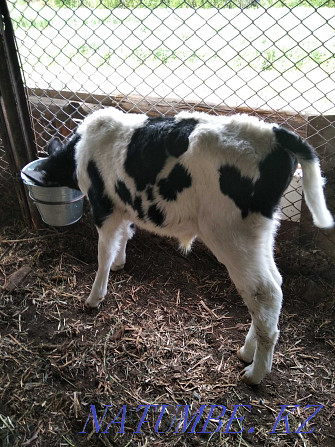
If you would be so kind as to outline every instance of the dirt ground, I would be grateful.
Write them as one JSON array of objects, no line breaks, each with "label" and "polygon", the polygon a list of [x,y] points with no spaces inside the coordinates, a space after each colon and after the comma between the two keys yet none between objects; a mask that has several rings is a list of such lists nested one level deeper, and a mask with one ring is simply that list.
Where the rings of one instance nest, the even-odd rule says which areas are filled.
[{"label": "dirt ground", "polygon": [[334,292],[335,260],[319,251],[297,245],[280,237],[276,251],[277,262],[284,279],[284,301],[280,324],[281,335],[274,357],[273,371],[259,386],[249,387],[238,376],[244,365],[236,357],[236,349],[242,345],[250,321],[247,310],[230,281],[225,269],[199,241],[187,257],[178,251],[176,242],[139,231],[128,245],[127,265],[123,271],[111,274],[108,295],[98,311],[85,311],[84,303],[93,281],[96,268],[97,235],[88,216],[65,231],[48,228],[35,232],[18,223],[0,228],[0,445],[5,447],[104,446],[192,446],[335,446],[335,367]]}]

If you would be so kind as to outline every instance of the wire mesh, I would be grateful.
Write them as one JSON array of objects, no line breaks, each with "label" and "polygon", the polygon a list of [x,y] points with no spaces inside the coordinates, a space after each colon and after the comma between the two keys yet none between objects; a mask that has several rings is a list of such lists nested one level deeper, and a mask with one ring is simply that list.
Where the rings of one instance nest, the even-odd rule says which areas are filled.
[{"label": "wire mesh", "polygon": [[[130,112],[141,111],[151,114],[173,114],[180,108],[193,109],[198,107],[213,113],[247,112],[255,114],[269,121],[282,122],[305,137],[321,134],[334,135],[335,95],[335,10],[333,1],[217,0],[208,1],[198,0],[29,0],[8,0],[17,40],[25,81],[28,89],[38,151],[43,151],[48,140],[57,133],[64,136],[72,133],[78,122],[90,111],[107,104],[123,108]],[[282,202],[283,216],[292,221],[299,221],[301,213],[301,176],[298,170]],[[334,138],[330,136],[328,140],[319,143],[325,175],[334,172]],[[330,116],[321,129],[308,125],[309,116]]]}]

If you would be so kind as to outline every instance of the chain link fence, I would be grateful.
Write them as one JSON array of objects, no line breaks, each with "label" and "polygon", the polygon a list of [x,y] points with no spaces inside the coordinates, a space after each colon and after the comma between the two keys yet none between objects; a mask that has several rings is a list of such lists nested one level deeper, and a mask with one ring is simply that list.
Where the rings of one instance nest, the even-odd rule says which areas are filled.
[{"label": "chain link fence", "polygon": [[[72,133],[79,122],[91,111],[105,105],[113,105],[129,112],[144,112],[152,115],[173,114],[181,109],[204,110],[210,113],[251,113],[269,121],[279,122],[307,137],[319,149],[325,174],[334,180],[335,150],[334,138],[335,132],[335,10],[333,1],[217,0],[208,1],[196,0],[8,0],[21,60],[23,73],[28,92],[38,153],[42,153],[48,140],[57,134],[64,137]],[[282,202],[283,216],[291,221],[300,221],[302,211],[301,178],[298,170]],[[335,196],[334,181],[329,183],[328,196]]]}]

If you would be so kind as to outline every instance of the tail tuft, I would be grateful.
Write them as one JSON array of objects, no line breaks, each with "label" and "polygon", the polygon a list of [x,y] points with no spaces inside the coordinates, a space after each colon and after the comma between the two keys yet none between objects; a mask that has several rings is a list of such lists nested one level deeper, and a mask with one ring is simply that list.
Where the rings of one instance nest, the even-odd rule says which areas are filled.
[{"label": "tail tuft", "polygon": [[319,228],[330,229],[334,227],[334,220],[331,214],[327,208],[323,191],[323,187],[325,183],[325,179],[322,177],[318,161],[311,162],[301,161],[303,173],[303,189],[306,203],[312,214],[314,225]]}]

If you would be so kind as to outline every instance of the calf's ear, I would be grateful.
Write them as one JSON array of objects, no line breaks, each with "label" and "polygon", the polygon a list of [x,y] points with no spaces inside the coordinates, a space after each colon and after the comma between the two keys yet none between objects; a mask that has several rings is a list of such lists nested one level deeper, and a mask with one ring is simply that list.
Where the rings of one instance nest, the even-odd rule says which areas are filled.
[{"label": "calf's ear", "polygon": [[40,186],[48,186],[48,185],[46,181],[46,175],[45,171],[30,170],[26,172],[23,171],[26,177],[27,177],[35,183]]},{"label": "calf's ear", "polygon": [[47,186],[46,176],[46,172],[44,168],[47,160],[47,158],[43,158],[45,159],[39,159],[40,162],[38,164],[34,169],[29,168],[29,165],[25,166],[22,170],[23,178],[25,177],[31,180],[35,183],[40,186]]},{"label": "calf's ear", "polygon": [[58,137],[55,137],[49,142],[47,150],[49,155],[53,155],[55,153],[63,147],[63,145]]}]

